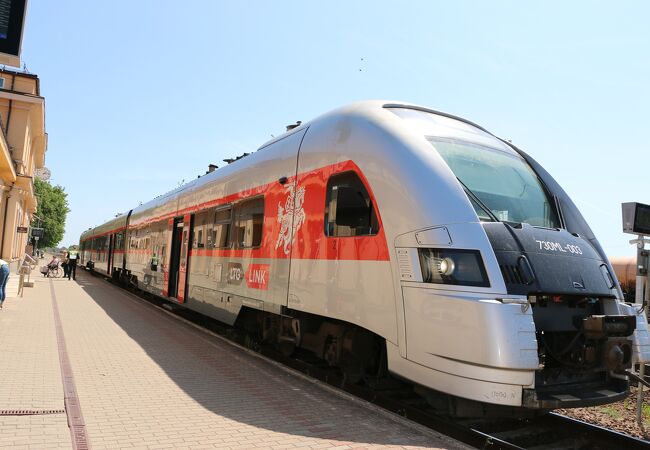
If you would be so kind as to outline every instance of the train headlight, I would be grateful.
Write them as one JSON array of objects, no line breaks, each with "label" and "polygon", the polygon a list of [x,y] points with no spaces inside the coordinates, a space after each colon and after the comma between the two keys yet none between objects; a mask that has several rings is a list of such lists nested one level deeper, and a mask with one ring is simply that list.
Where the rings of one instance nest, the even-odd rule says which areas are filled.
[{"label": "train headlight", "polygon": [[490,286],[482,259],[479,251],[468,250],[428,249],[418,248],[423,278],[424,282],[428,283],[461,285],[483,287],[488,287]]},{"label": "train headlight", "polygon": [[453,273],[455,269],[455,264],[453,260],[449,257],[444,257],[446,258],[441,259],[438,265],[438,270],[441,275],[447,276],[451,276]]}]

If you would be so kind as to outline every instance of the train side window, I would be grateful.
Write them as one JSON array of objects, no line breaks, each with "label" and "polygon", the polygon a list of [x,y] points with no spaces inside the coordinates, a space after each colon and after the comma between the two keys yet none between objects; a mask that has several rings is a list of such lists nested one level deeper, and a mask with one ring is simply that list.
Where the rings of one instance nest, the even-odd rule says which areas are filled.
[{"label": "train side window", "polygon": [[235,214],[236,218],[234,233],[237,248],[249,248],[260,247],[262,240],[262,236],[264,216],[264,197],[258,197],[253,199],[245,201],[236,206],[236,210]]},{"label": "train side window", "polygon": [[352,172],[345,172],[331,176],[327,186],[325,213],[325,235],[335,237],[343,237],[373,235],[378,233],[379,225],[374,206],[366,188],[356,173]]},{"label": "train side window", "polygon": [[200,249],[205,248],[210,248],[208,236],[211,231],[213,226],[212,219],[215,211],[211,209],[209,210],[204,210],[196,214],[194,221],[194,227],[192,242],[192,247]]},{"label": "train side window", "polygon": [[114,249],[117,250],[122,250],[123,248],[123,243],[124,233],[125,232],[121,231],[115,234],[115,240]]},{"label": "train side window", "polygon": [[214,226],[207,238],[209,246],[213,248],[229,248],[231,245],[231,239],[230,232],[232,217],[232,206],[227,206],[216,209],[215,215]]}]

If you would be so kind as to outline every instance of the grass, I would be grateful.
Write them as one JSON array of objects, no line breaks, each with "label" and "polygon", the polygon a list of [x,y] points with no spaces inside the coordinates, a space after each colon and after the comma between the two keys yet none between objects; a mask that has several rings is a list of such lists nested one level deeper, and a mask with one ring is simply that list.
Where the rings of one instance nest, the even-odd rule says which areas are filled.
[{"label": "grass", "polygon": [[642,416],[643,429],[648,430],[650,429],[650,405],[645,403],[643,403],[641,408]]},{"label": "grass", "polygon": [[599,408],[601,412],[614,419],[618,419],[622,418],[622,415],[620,411],[614,407],[608,406],[604,406],[606,407]]},{"label": "grass", "polygon": [[[644,426],[646,429],[650,428],[650,404],[644,402],[641,407],[642,409],[642,419]],[[624,408],[631,410],[636,414],[636,401],[632,401],[631,399],[627,398],[624,402]],[[605,407],[600,410],[614,419],[617,416],[610,414],[610,411],[606,411],[614,408],[609,407]]]}]

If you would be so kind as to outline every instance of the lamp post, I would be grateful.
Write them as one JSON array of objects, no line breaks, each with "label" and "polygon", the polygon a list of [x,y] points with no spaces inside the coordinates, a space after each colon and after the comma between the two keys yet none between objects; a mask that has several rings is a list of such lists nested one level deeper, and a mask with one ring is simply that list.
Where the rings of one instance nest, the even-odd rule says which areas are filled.
[{"label": "lamp post", "polygon": [[[34,247],[32,256],[38,256],[37,249],[38,251],[38,242],[40,238],[40,236],[36,235],[35,237],[33,234],[34,242]],[[37,228],[40,229],[40,224],[41,218],[34,214],[33,216],[37,221]]]}]

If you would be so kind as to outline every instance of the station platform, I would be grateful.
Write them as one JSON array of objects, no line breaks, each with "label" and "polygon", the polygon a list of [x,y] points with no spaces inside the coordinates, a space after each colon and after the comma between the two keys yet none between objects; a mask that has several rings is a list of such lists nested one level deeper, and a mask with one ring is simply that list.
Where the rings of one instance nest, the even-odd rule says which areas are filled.
[{"label": "station platform", "polygon": [[128,448],[154,449],[209,448],[234,449],[374,449],[467,448],[460,443],[281,367],[182,321],[98,277],[78,269],[77,280],[43,278],[35,271],[34,287],[25,289],[23,298],[7,298],[0,313],[0,448],[82,448],[105,449]]}]

